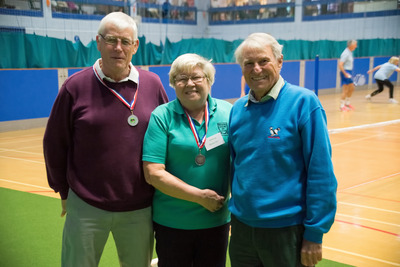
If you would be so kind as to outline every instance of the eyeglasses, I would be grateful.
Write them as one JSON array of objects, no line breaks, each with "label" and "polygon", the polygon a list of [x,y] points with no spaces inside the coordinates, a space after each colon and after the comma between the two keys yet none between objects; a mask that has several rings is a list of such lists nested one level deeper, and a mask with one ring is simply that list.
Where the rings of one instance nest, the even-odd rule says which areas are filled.
[{"label": "eyeglasses", "polygon": [[175,79],[176,84],[180,85],[184,85],[188,84],[189,80],[196,84],[200,84],[203,80],[206,77],[204,76],[198,76],[190,77],[184,76],[180,76]]},{"label": "eyeglasses", "polygon": [[114,46],[116,46],[118,44],[119,40],[121,41],[121,45],[126,47],[131,46],[134,42],[131,40],[126,38],[122,38],[113,36],[104,36],[101,34],[99,34],[104,40],[106,43],[107,44]]}]

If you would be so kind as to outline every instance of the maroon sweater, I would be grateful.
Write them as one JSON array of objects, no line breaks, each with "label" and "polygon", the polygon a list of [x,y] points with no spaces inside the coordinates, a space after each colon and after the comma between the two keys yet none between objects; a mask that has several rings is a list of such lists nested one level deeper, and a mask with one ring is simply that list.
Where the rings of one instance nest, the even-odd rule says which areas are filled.
[{"label": "maroon sweater", "polygon": [[[83,70],[69,77],[62,86],[53,106],[44,135],[44,154],[49,185],[55,192],[59,192],[62,199],[66,199],[68,195],[68,190],[72,189],[82,200],[95,207],[109,211],[132,211],[150,206],[153,194],[153,188],[145,182],[142,166],[142,145],[145,132],[147,128],[151,112],[159,105],[169,101],[159,77],[153,73],[139,69],[139,89],[133,113],[138,117],[139,123],[133,127],[128,124],[127,119],[131,112],[118,98],[97,79],[91,67]],[[117,90],[130,104],[137,89],[136,83],[129,81],[120,83],[113,83],[107,82],[108,86]]]}]

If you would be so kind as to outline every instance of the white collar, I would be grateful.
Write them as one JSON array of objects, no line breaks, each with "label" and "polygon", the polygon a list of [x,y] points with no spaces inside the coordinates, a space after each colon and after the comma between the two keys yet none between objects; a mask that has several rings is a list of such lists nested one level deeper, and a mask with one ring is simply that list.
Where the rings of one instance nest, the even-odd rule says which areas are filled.
[{"label": "white collar", "polygon": [[[136,83],[137,84],[139,80],[139,75],[138,70],[134,67],[132,63],[130,61],[130,72],[128,76],[120,81],[117,82],[124,82],[130,80]],[[106,79],[105,80],[116,83],[116,81],[111,78],[106,76],[101,69],[100,64],[100,59],[99,59],[95,62],[94,66],[98,74],[102,80]]]}]

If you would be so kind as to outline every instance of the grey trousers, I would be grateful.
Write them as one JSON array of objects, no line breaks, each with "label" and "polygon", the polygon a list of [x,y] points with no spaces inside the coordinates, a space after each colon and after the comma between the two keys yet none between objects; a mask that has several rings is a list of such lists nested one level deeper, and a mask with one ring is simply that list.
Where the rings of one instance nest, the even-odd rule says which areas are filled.
[{"label": "grey trousers", "polygon": [[89,267],[97,267],[99,263],[104,247],[111,231],[115,242],[121,267],[146,267],[150,266],[153,251],[154,237],[152,222],[151,207],[139,210],[127,212],[110,212],[93,207],[82,200],[70,190],[67,202],[67,212],[63,235],[62,248],[62,267],[76,267],[80,266]]}]

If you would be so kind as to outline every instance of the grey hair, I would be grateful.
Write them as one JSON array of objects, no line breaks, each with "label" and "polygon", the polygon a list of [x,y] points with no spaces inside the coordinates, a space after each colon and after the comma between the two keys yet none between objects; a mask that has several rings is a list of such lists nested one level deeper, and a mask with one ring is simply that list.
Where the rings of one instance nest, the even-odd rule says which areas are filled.
[{"label": "grey hair", "polygon": [[196,67],[200,67],[203,71],[210,87],[212,86],[215,80],[215,75],[216,71],[215,68],[211,62],[211,60],[208,60],[201,56],[197,54],[192,53],[188,53],[180,56],[175,59],[171,66],[169,74],[169,82],[171,87],[175,89],[175,80],[177,75],[183,72],[189,72],[193,71]]},{"label": "grey hair", "polygon": [[133,35],[133,41],[139,40],[138,39],[138,32],[137,25],[134,19],[128,15],[122,12],[112,12],[105,16],[101,21],[98,30],[98,34],[104,34],[107,24],[111,24],[115,26],[120,30],[123,30],[130,27],[132,29]]},{"label": "grey hair", "polygon": [[243,66],[243,61],[244,59],[243,54],[243,50],[244,48],[248,48],[256,50],[265,50],[266,47],[270,46],[274,55],[275,59],[280,59],[282,56],[282,52],[283,46],[279,44],[277,40],[272,36],[266,33],[253,33],[246,38],[237,48],[234,54],[236,59],[236,62],[241,66]]},{"label": "grey hair", "polygon": [[348,47],[357,42],[357,40],[351,39],[353,40],[348,40],[347,43],[347,47]]}]

